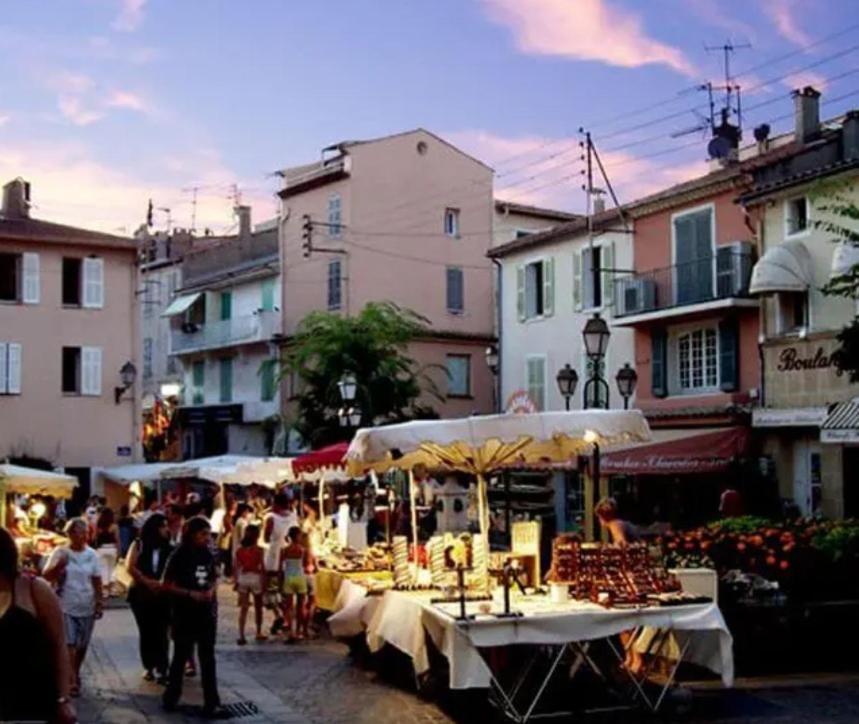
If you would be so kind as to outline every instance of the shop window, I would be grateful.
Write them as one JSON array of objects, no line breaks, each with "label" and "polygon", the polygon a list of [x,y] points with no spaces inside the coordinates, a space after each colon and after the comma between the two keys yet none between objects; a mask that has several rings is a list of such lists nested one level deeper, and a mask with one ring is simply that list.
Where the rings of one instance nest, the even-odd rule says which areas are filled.
[{"label": "shop window", "polygon": [[446,356],[447,382],[448,397],[469,397],[471,394],[471,378],[470,371],[471,355],[451,354]]},{"label": "shop window", "polygon": [[787,200],[785,203],[785,233],[786,237],[796,236],[802,234],[808,230],[809,226],[808,201],[804,196]]}]

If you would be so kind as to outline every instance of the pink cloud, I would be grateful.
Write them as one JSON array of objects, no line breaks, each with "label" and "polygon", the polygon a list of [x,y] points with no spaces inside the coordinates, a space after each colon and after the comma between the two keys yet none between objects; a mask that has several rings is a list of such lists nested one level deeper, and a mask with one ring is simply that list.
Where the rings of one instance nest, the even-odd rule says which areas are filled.
[{"label": "pink cloud", "polygon": [[800,71],[790,75],[784,79],[784,85],[792,90],[803,88],[807,86],[811,86],[822,93],[828,87],[829,83],[828,79],[823,75],[810,71]]},{"label": "pink cloud", "polygon": [[121,0],[121,4],[120,13],[111,25],[116,30],[126,32],[133,32],[139,27],[143,19],[143,10],[147,0]]},{"label": "pink cloud", "polygon": [[146,112],[147,107],[143,99],[138,95],[131,92],[119,90],[114,90],[105,101],[105,105],[112,108],[117,108],[141,112]]},{"label": "pink cloud", "polygon": [[91,107],[87,107],[80,96],[71,94],[60,94],[57,101],[59,110],[65,118],[76,125],[83,126],[89,125],[99,120],[103,117],[103,113]]},{"label": "pink cloud", "polygon": [[631,68],[649,64],[666,65],[687,76],[697,76],[697,70],[680,50],[651,38],[645,33],[639,16],[610,6],[607,0],[504,0],[482,0],[490,19],[509,28],[513,33],[518,48],[525,53],[566,57],[578,60],[592,60],[615,66]]},{"label": "pink cloud", "polygon": [[802,26],[797,14],[799,4],[798,0],[767,0],[764,4],[764,10],[773,22],[779,33],[787,40],[798,45],[806,45],[812,41]]}]

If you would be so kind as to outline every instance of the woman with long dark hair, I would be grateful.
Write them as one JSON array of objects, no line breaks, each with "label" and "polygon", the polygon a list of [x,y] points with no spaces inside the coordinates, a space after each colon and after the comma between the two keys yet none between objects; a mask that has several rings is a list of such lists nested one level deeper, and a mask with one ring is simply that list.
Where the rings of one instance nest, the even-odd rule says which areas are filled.
[{"label": "woman with long dark hair", "polygon": [[2,647],[0,658],[0,721],[56,721],[62,724],[69,724],[76,721],[75,711],[69,699],[72,678],[64,631],[63,616],[58,599],[49,585],[42,579],[20,575],[18,568],[18,552],[14,540],[7,530],[0,528],[0,640]]},{"label": "woman with long dark hair", "polygon": [[204,700],[204,716],[217,717],[220,712],[220,701],[217,687],[215,655],[214,649],[217,625],[217,578],[216,561],[211,549],[211,528],[206,518],[196,517],[186,522],[181,543],[168,560],[162,581],[163,589],[170,594],[172,601],[172,631],[174,651],[169,671],[168,685],[163,698],[163,707],[169,711],[175,710],[182,692],[185,667],[196,645],[200,666]]},{"label": "woman with long dark hair", "polygon": [[138,627],[140,640],[139,647],[145,680],[166,684],[167,678],[168,658],[169,598],[162,589],[161,578],[173,548],[170,543],[170,533],[167,518],[163,514],[155,513],[146,520],[138,540],[133,543],[127,558],[128,569],[133,581],[129,589],[128,599]]}]

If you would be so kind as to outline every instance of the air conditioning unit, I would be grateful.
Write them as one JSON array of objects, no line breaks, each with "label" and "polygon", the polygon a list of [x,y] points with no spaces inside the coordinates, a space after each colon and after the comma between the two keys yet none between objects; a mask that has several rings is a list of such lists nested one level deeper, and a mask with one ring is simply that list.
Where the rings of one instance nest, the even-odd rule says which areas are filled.
[{"label": "air conditioning unit", "polygon": [[748,241],[734,241],[718,247],[716,254],[716,266],[717,298],[747,296],[754,257],[754,245]]},{"label": "air conditioning unit", "polygon": [[617,314],[621,316],[653,310],[656,306],[656,284],[654,280],[645,278],[619,280],[616,284],[618,297],[617,302]]}]

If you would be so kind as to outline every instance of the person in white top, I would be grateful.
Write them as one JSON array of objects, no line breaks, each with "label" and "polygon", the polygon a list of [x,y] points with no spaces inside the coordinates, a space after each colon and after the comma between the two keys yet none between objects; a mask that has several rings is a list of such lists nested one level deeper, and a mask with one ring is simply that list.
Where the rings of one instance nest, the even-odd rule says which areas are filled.
[{"label": "person in white top", "polygon": [[67,644],[73,673],[72,696],[80,695],[80,669],[85,657],[96,619],[101,618],[103,611],[101,568],[97,553],[86,544],[88,528],[87,520],[75,517],[67,525],[65,531],[70,540],[70,545],[56,548],[52,553],[43,572],[44,578],[56,585],[63,610]]},{"label": "person in white top", "polygon": [[[266,545],[264,564],[266,572],[266,589],[270,590],[273,584],[277,582],[279,576],[281,551],[286,545],[287,532],[293,527],[298,525],[298,518],[292,507],[292,501],[287,493],[282,492],[275,495],[272,510],[264,516],[263,539]],[[275,620],[271,633],[276,633],[283,622],[275,606]]]}]

